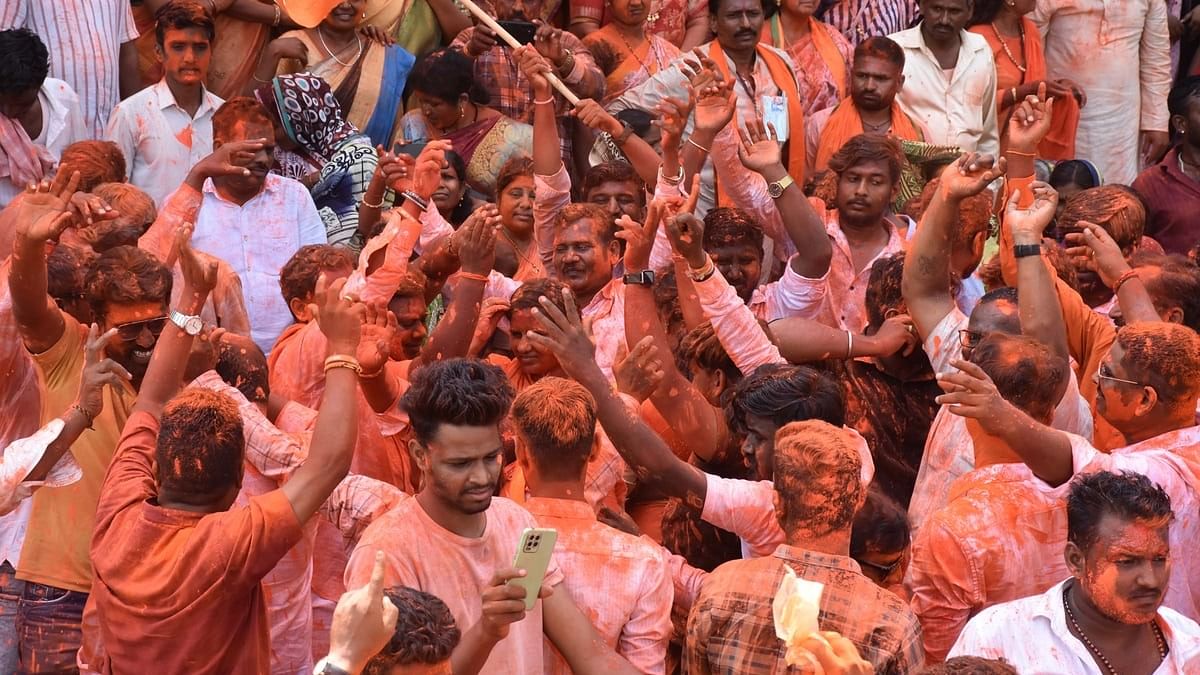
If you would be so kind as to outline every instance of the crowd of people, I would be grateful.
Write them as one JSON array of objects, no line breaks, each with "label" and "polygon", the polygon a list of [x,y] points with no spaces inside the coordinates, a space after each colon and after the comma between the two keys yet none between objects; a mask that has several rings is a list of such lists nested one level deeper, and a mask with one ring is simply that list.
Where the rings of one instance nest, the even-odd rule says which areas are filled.
[{"label": "crowd of people", "polygon": [[1200,5],[1174,0],[461,0],[0,0],[0,673],[428,674],[443,673],[1200,674]]}]

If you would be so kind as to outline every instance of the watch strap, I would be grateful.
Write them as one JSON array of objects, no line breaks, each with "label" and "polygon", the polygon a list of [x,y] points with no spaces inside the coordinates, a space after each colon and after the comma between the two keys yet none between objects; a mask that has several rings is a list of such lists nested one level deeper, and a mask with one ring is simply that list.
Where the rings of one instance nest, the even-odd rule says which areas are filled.
[{"label": "watch strap", "polygon": [[642,271],[623,274],[622,280],[626,284],[649,286],[653,285],[655,278],[655,274],[653,270],[642,270]]},{"label": "watch strap", "polygon": [[794,179],[789,173],[777,181],[770,183],[768,187],[768,193],[773,198],[779,198],[787,188],[794,184]]},{"label": "watch strap", "polygon": [[1042,253],[1042,248],[1040,244],[1018,244],[1013,246],[1013,251],[1014,257],[1019,258],[1036,256],[1040,256]]}]

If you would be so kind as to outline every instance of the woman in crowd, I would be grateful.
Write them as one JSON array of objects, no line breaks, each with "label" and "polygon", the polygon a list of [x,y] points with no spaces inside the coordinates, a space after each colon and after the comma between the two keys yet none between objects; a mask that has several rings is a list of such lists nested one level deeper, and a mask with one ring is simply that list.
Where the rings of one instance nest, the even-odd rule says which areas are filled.
[{"label": "woman in crowd", "polygon": [[[709,27],[709,7],[706,0],[644,0],[646,14],[645,33],[661,37],[685,52],[690,50],[710,40],[712,36]],[[571,0],[569,30],[581,39],[607,25],[614,19],[611,4],[606,0]]]},{"label": "woman in crowd", "polygon": [[447,151],[445,157],[446,161],[441,172],[441,182],[432,195],[432,201],[442,217],[457,230],[478,205],[466,181],[466,166],[461,156],[453,151]]},{"label": "woman in crowd", "polygon": [[626,91],[640,84],[680,56],[680,49],[663,37],[646,31],[647,19],[650,14],[650,3],[645,0],[613,0],[608,3],[610,22],[584,37],[583,44],[587,46],[606,78],[604,104],[619,97]]},{"label": "woman in crowd", "polygon": [[358,206],[366,191],[378,163],[376,151],[370,140],[351,123],[344,119],[338,100],[326,81],[310,73],[276,76],[270,86],[258,89],[254,94],[272,116],[278,145],[319,169],[319,173],[308,181],[314,202],[325,221],[329,243],[346,245],[357,251],[364,244],[358,230]]},{"label": "woman in crowd", "polygon": [[813,16],[819,0],[782,0],[779,11],[764,22],[761,41],[787,52],[794,62],[805,116],[833,106],[848,94],[848,74],[853,48],[841,33]]},{"label": "woman in crowd", "polygon": [[[1055,99],[1053,110],[1053,127],[1038,148],[1040,157],[1052,160],[1071,159],[1075,153],[1075,135],[1079,117],[1079,109],[1086,101],[1086,95],[1078,84],[1063,78],[1050,79],[1047,72],[1042,41],[1038,28],[1026,15],[1035,8],[1035,0],[977,0],[969,30],[985,38],[992,50],[997,74],[997,89],[998,127],[1007,131],[1008,119],[1018,102],[1024,101],[1027,96],[1036,95],[1040,85],[1045,84],[1046,95]],[[1001,146],[1007,147],[1006,133],[1002,133]]]},{"label": "woman in crowd", "polygon": [[491,195],[497,190],[496,179],[501,167],[513,157],[530,153],[532,149],[532,127],[509,118],[488,106],[488,94],[475,82],[471,60],[455,50],[443,49],[427,55],[415,66],[411,77],[416,107],[402,117],[403,138],[411,144],[440,139],[450,140],[454,149],[466,163],[466,179],[469,185],[485,195]]},{"label": "woman in crowd", "polygon": [[399,45],[386,45],[366,37],[360,32],[366,0],[347,0],[335,6],[317,27],[286,32],[266,46],[254,76],[257,86],[268,83],[273,76],[305,71],[328,82],[347,120],[370,138],[373,144],[390,147],[399,129],[398,121],[403,105],[403,91],[415,58]]}]

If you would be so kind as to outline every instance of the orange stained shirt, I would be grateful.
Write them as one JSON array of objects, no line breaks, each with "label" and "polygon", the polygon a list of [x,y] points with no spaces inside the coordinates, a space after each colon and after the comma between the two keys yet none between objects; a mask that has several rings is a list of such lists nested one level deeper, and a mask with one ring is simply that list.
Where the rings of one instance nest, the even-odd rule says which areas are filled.
[{"label": "orange stained shirt", "polygon": [[[667,646],[671,632],[672,579],[658,546],[600,523],[589,505],[582,501],[534,497],[527,500],[524,505],[541,527],[554,528],[559,532],[554,555],[563,571],[565,588],[581,611],[587,616],[607,645],[645,674],[664,674]],[[547,638],[545,642],[544,673],[568,675],[573,671]]]},{"label": "orange stained shirt", "polygon": [[105,653],[92,666],[102,673],[135,672],[239,673],[256,674],[268,671],[270,641],[262,579],[302,537],[301,525],[284,493],[277,490],[249,500],[248,506],[215,513],[199,513],[160,507],[153,501],[157,493],[154,466],[158,421],[145,411],[132,414],[104,485],[103,496],[96,510],[96,524],[91,553],[96,572],[92,589]]},{"label": "orange stained shirt", "polygon": [[914,540],[910,568],[912,583],[911,607],[921,623],[928,662],[942,662],[972,615],[992,605],[1040,593],[1069,576],[1063,555],[1067,532],[1065,485],[1054,489],[1036,478],[1025,464],[996,464],[970,471],[953,482],[946,506],[935,512]]}]

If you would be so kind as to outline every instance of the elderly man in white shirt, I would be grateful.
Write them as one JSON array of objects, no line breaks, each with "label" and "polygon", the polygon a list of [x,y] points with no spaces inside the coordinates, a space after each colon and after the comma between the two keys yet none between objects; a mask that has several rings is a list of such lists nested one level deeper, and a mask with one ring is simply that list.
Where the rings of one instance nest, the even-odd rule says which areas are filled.
[{"label": "elderly man in white shirt", "polygon": [[212,152],[212,115],[225,102],[204,87],[211,59],[211,42],[214,38],[214,23],[204,7],[194,0],[175,0],[158,13],[156,26],[157,52],[165,73],[162,80],[118,104],[109,120],[106,136],[120,147],[125,157],[129,181],[150,195],[160,209],[166,199],[183,181],[191,167]]},{"label": "elderly man in white shirt", "polygon": [[897,97],[903,111],[925,128],[925,141],[933,144],[957,146],[964,150],[998,155],[999,139],[995,97],[997,76],[992,52],[985,39],[963,30],[971,17],[972,5],[969,0],[922,0],[920,6],[923,19],[919,26],[887,36],[905,51],[904,86]]},{"label": "elderly man in white shirt", "polygon": [[245,173],[208,178],[203,184],[201,207],[196,220],[192,243],[196,249],[225,260],[241,278],[253,341],[268,354],[279,335],[294,320],[279,288],[279,271],[295,252],[304,245],[327,243],[326,230],[307,189],[296,181],[268,173],[273,163],[274,130],[265,110],[255,99],[240,97],[231,100],[221,107],[213,117],[214,147],[242,141],[260,141],[251,152],[235,153],[229,159],[235,164],[245,167]]},{"label": "elderly man in white shirt", "polygon": [[[1200,625],[1162,605],[1172,570],[1167,561],[1169,548],[1168,528],[1173,516],[1171,500],[1162,488],[1139,473],[1099,471],[1076,477],[1067,498],[1068,534],[1065,557],[1072,576],[1042,594],[990,607],[971,619],[949,654],[1006,659],[1019,673],[1054,673],[1064,675],[1105,675],[1130,672],[1152,672],[1158,675],[1180,675],[1200,672]],[[1178,508],[1176,518],[1195,518]]]},{"label": "elderly man in white shirt", "polygon": [[62,151],[70,144],[91,137],[80,114],[80,102],[74,90],[64,81],[46,77],[50,67],[47,48],[36,34],[24,29],[0,30],[0,209],[12,201],[29,183],[38,181],[47,176],[60,159]]}]

